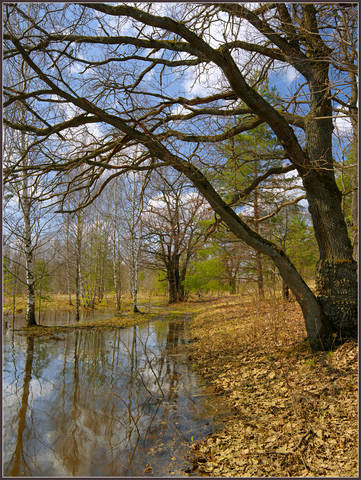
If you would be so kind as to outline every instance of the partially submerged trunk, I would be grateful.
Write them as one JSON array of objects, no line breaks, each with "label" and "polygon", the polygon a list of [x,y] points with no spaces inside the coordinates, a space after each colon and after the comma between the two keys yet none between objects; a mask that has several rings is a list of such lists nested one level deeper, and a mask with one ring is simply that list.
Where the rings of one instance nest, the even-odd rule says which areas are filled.
[{"label": "partially submerged trunk", "polygon": [[113,277],[113,281],[115,296],[116,306],[116,310],[119,311],[121,310],[121,287],[120,282],[118,278],[118,266],[117,243],[117,201],[116,194],[117,182],[114,182],[113,198],[114,202],[113,203],[114,207],[112,227],[112,255]]},{"label": "partially submerged trunk", "polygon": [[[26,326],[31,327],[36,325],[35,314],[35,285],[33,257],[34,255],[34,248],[32,234],[31,216],[32,214],[32,196],[28,178],[25,171],[22,173],[21,192],[19,198],[22,211],[23,221],[23,236],[22,240],[25,259],[26,287],[27,291],[26,316]],[[26,151],[26,143],[24,133],[22,133],[20,141],[22,153]],[[22,163],[26,168],[28,160],[27,156],[24,156]]]}]

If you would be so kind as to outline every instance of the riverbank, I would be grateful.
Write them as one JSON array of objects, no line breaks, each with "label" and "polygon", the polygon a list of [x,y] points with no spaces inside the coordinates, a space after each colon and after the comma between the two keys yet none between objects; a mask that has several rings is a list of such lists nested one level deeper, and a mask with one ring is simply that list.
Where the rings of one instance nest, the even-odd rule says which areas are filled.
[{"label": "riverbank", "polygon": [[219,477],[270,476],[358,476],[358,446],[357,345],[351,341],[331,352],[312,353],[307,343],[302,340],[306,337],[301,311],[296,303],[272,302],[254,303],[242,298],[228,298],[222,301],[209,302],[208,307],[192,319],[191,333],[193,340],[190,346],[190,358],[197,370],[213,387],[221,395],[217,398],[230,413],[225,421],[223,429],[193,444],[194,474]]}]

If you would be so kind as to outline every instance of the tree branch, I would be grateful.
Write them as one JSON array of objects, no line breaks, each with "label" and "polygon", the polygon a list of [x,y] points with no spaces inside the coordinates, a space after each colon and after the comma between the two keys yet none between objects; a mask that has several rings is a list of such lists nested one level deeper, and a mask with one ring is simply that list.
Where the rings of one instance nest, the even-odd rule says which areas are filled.
[{"label": "tree branch", "polygon": [[240,201],[243,198],[250,194],[260,183],[268,178],[273,175],[279,174],[283,174],[297,169],[294,165],[290,165],[285,167],[272,167],[262,175],[258,177],[246,188],[240,192],[237,192],[229,203],[228,205],[232,206],[236,206]]}]

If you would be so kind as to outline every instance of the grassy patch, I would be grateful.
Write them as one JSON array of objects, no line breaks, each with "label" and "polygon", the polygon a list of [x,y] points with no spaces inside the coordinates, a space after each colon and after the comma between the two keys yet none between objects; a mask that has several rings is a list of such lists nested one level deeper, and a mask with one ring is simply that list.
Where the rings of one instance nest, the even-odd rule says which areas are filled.
[{"label": "grassy patch", "polygon": [[194,340],[191,344],[191,360],[199,371],[221,395],[217,398],[230,413],[222,430],[194,444],[194,467],[199,474],[210,476],[252,477],[327,476],[358,476],[357,413],[357,346],[353,341],[343,345],[331,354],[324,352],[313,354],[304,339],[306,335],[301,311],[296,303],[273,302],[253,303],[244,299],[227,299],[227,302],[213,302],[207,309],[194,317],[191,324],[191,333]]}]

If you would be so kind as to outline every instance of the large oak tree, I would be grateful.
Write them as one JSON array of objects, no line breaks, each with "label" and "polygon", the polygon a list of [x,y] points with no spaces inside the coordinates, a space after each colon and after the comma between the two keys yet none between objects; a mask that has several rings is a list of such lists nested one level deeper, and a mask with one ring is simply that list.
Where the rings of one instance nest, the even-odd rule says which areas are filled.
[{"label": "large oak tree", "polygon": [[[331,73],[336,69],[344,82],[358,73],[354,61],[340,64],[336,51],[342,41],[336,33],[337,18],[347,9],[357,9],[349,4],[253,4],[252,8],[239,4],[137,4],[91,4],[47,5],[25,13],[20,5],[10,4],[5,7],[5,58],[9,69],[14,58],[20,58],[32,72],[27,92],[19,92],[16,85],[5,85],[5,107],[17,102],[29,107],[31,101],[33,122],[24,124],[6,120],[7,125],[34,137],[34,144],[44,141],[44,152],[32,174],[53,171],[53,186],[63,173],[84,164],[82,178],[76,179],[67,191],[84,189],[84,204],[91,202],[114,177],[130,170],[149,170],[167,165],[184,174],[203,195],[219,217],[237,237],[272,260],[293,292],[303,311],[310,343],[313,349],[329,348],[334,339],[357,335],[357,282],[356,267],[341,205],[341,194],[336,184],[332,143],[334,105],[349,104]],[[246,225],[236,210],[226,202],[212,184],[212,170],[218,166],[205,157],[204,145],[222,141],[244,131],[248,131],[265,122],[273,130],[289,161],[282,167],[262,175],[263,179],[272,174],[295,170],[301,178],[311,214],[320,255],[317,267],[317,295],[311,291],[284,252]],[[266,76],[280,67],[291,69],[303,80],[292,96],[272,101],[259,92],[259,86]],[[215,78],[218,86],[198,98],[186,92],[178,97],[170,87],[181,74],[196,79],[197,73],[205,78],[207,73]],[[67,145],[67,131],[79,128],[91,130],[95,123],[98,127],[97,135],[90,135],[88,146]],[[5,178],[8,182],[22,169],[19,164],[5,169]],[[234,127],[225,130],[223,120],[228,117],[240,119]],[[135,144],[142,144],[142,152],[135,161],[130,153]]]}]

